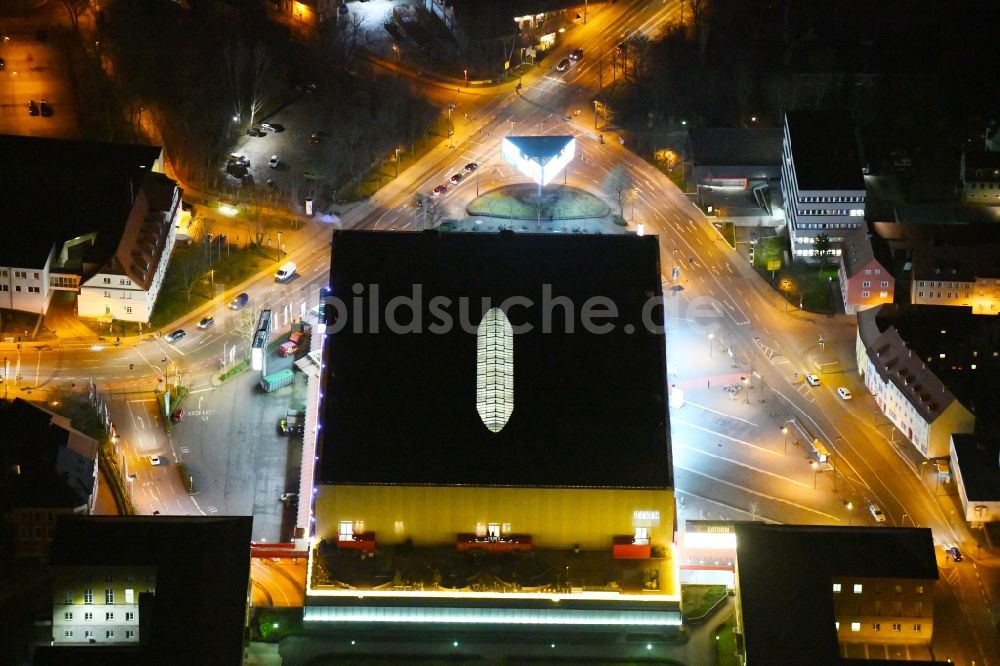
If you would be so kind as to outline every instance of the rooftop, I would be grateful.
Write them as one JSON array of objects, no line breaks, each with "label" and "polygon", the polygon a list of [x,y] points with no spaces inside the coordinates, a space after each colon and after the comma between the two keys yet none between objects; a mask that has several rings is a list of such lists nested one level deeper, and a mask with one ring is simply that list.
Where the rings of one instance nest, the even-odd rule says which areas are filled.
[{"label": "rooftop", "polygon": [[790,111],[784,116],[788,129],[796,176],[799,190],[864,191],[865,186],[853,127],[846,113],[811,111]]},{"label": "rooftop", "polygon": [[893,267],[886,242],[876,235],[870,234],[865,226],[846,235],[842,247],[842,258],[848,278],[852,277],[859,271],[870,265],[872,261],[877,261],[888,273]]},{"label": "rooftop", "polygon": [[995,502],[1000,500],[1000,443],[994,441],[990,442],[981,436],[970,434],[955,434],[951,435],[954,446],[955,456],[953,462],[957,467],[969,502]]},{"label": "rooftop", "polygon": [[0,462],[3,466],[0,476],[0,497],[4,506],[72,509],[87,505],[95,488],[94,472],[97,461],[98,445],[95,440],[72,428],[68,421],[48,410],[17,398],[11,403],[0,403],[0,431],[5,434],[0,440]]},{"label": "rooftop", "polygon": [[[83,652],[102,655],[99,664],[155,664],[204,663],[210,654],[212,663],[238,664],[242,661],[244,628],[249,579],[252,517],[131,516],[127,517],[70,517],[59,520],[51,550],[51,565],[56,566],[157,566],[156,584],[151,631],[140,647],[127,649],[89,646]],[[35,664],[73,663],[68,657],[78,653],[80,647],[40,649]]]},{"label": "rooftop", "polygon": [[919,280],[939,280],[973,282],[978,278],[1000,279],[1000,243],[987,243],[981,242],[963,246],[918,246],[913,249],[913,278]]},{"label": "rooftop", "polygon": [[[672,487],[666,392],[665,340],[662,332],[649,332],[642,319],[645,302],[662,297],[657,238],[650,236],[604,236],[349,232],[334,233],[331,280],[333,294],[350,303],[327,340],[322,452],[319,477],[324,483],[663,488]],[[515,297],[503,307],[512,327],[513,411],[499,432],[490,431],[477,413],[477,327],[487,310]],[[583,330],[580,316],[583,304],[600,295],[616,306],[618,317],[601,321],[614,329],[602,334]],[[385,303],[419,293],[418,319],[405,307],[393,319],[420,331],[389,333]],[[654,307],[651,318],[662,322],[662,310]],[[372,308],[371,320],[360,316]]]},{"label": "rooftop", "polygon": [[96,231],[104,260],[113,252],[143,178],[151,170],[162,153],[158,147],[5,135],[0,135],[0,182],[20,184],[15,188],[7,188],[0,200],[0,217],[4,222],[7,242],[0,246],[0,266],[42,267],[55,244]]},{"label": "rooftop", "polygon": [[744,626],[744,644],[749,664],[840,664],[840,654],[835,627],[832,581],[835,577],[919,579],[935,580],[939,577],[930,529],[771,525],[762,523],[737,523],[737,582]]},{"label": "rooftop", "polygon": [[976,412],[979,405],[985,405],[995,400],[997,373],[1000,363],[996,350],[1000,349],[1000,318],[994,315],[974,315],[969,307],[885,304],[858,313],[858,332],[877,371],[883,379],[891,381],[908,399],[923,419],[933,421],[956,397],[969,411]]},{"label": "rooftop", "polygon": [[782,151],[783,130],[779,128],[694,128],[690,134],[693,163],[697,166],[724,166],[728,165],[751,166],[780,166]]}]

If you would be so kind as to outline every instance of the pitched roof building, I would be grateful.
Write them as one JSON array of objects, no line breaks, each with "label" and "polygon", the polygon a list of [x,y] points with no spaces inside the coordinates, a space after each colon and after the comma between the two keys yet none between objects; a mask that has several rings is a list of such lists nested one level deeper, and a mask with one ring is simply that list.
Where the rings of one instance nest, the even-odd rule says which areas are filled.
[{"label": "pitched roof building", "polygon": [[808,664],[837,666],[850,662],[841,656],[851,644],[879,644],[908,645],[908,657],[931,659],[929,647],[933,634],[934,585],[939,577],[930,529],[774,525],[756,523],[736,523],[736,551],[737,631],[741,636],[743,662],[748,666],[783,664]]},{"label": "pitched roof building", "polygon": [[885,303],[893,303],[895,282],[891,270],[892,266],[887,244],[881,239],[869,233],[864,226],[844,237],[839,269],[839,282],[846,313],[850,314]]},{"label": "pitched roof building", "polygon": [[971,307],[975,314],[1000,314],[1000,244],[982,241],[963,246],[945,246],[923,245],[915,247],[912,254],[911,304],[945,305]]},{"label": "pitched roof building", "polygon": [[14,533],[14,555],[26,557],[44,557],[53,535],[56,517],[65,514],[89,514],[93,510],[98,488],[98,441],[73,428],[69,420],[47,409],[17,398],[10,403],[0,402],[0,465],[0,511]]}]

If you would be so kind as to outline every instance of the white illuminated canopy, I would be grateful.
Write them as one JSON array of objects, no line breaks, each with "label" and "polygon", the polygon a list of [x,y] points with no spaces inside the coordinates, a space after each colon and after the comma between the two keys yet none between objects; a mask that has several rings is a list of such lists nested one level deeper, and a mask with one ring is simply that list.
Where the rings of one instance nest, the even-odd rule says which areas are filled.
[{"label": "white illuminated canopy", "polygon": [[491,432],[499,432],[506,424],[513,410],[513,332],[512,327],[504,312],[499,308],[491,308],[484,316],[478,327],[477,336],[477,410],[483,422]]},{"label": "white illuminated canopy", "polygon": [[575,156],[575,137],[569,136],[508,136],[503,139],[501,147],[501,157],[535,182],[545,187]]}]

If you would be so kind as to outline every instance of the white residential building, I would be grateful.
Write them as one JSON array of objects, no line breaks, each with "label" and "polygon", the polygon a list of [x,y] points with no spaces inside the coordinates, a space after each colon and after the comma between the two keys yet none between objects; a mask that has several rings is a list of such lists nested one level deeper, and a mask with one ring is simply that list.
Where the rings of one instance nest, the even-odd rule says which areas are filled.
[{"label": "white residential building", "polygon": [[136,644],[140,642],[140,595],[144,593],[155,594],[156,582],[156,566],[67,566],[52,566],[52,637],[55,644],[72,644],[109,643]]},{"label": "white residential building", "polygon": [[985,350],[975,346],[982,343],[977,325],[989,324],[981,321],[974,324],[971,310],[938,306],[898,306],[887,304],[859,312],[856,351],[858,370],[880,408],[892,424],[928,459],[948,456],[952,433],[973,433],[975,416],[952,391],[965,392],[970,378],[964,373],[987,372],[996,361],[987,341]]},{"label": "white residential building", "polygon": [[781,184],[793,258],[808,259],[815,257],[814,238],[824,233],[832,240],[831,256],[840,256],[840,244],[847,233],[864,226],[865,186],[853,130],[846,116],[829,112],[790,111],[785,114]]}]

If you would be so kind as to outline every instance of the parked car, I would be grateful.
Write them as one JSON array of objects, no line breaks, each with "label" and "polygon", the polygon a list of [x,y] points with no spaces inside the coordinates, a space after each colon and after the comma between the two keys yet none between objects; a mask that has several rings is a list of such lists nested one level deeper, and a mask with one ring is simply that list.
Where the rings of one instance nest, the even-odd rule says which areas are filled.
[{"label": "parked car", "polygon": [[313,145],[318,145],[321,141],[321,133],[315,132],[310,135],[309,143]]},{"label": "parked car", "polygon": [[264,130],[268,130],[276,133],[283,132],[285,128],[283,125],[276,123],[263,123],[259,126]]},{"label": "parked car", "polygon": [[571,60],[578,61],[582,59],[584,52],[582,48],[577,48],[572,51],[569,57]]},{"label": "parked car", "polygon": [[447,185],[439,185],[432,190],[432,196],[440,196],[448,192],[449,189]]},{"label": "parked car", "polygon": [[471,162],[464,166],[464,170],[467,174],[475,171],[480,167],[476,162]]},{"label": "parked car", "polygon": [[162,464],[161,458],[157,455],[149,455],[148,457],[150,464],[154,466],[158,466]]},{"label": "parked car", "polygon": [[952,545],[945,549],[945,552],[952,557],[952,559],[956,562],[962,561],[963,557],[962,553],[956,545]]},{"label": "parked car", "polygon": [[870,504],[869,510],[871,514],[877,523],[882,523],[886,522],[886,516],[877,504]]},{"label": "parked car", "polygon": [[268,164],[270,168],[277,168],[279,164],[279,157],[276,155],[272,155],[269,160]]},{"label": "parked car", "polygon": [[850,390],[845,387],[838,387],[837,392],[840,397],[845,400],[849,400],[852,399],[852,394]]},{"label": "parked car", "polygon": [[29,100],[27,107],[28,108],[28,112],[30,116],[38,116],[39,114],[38,106],[34,100]]},{"label": "parked car", "polygon": [[568,58],[563,58],[556,66],[556,70],[560,72],[564,72],[569,68],[571,63]]},{"label": "parked car", "polygon": [[246,306],[249,300],[249,295],[246,293],[241,293],[232,300],[229,305],[229,308],[233,310],[239,310]]},{"label": "parked car", "polygon": [[450,177],[449,182],[453,184],[458,184],[463,180],[464,176],[462,173],[457,173]]},{"label": "parked car", "polygon": [[53,114],[53,108],[48,104],[46,100],[42,99],[39,104],[40,112],[41,117],[51,117]]},{"label": "parked car", "polygon": [[288,341],[287,341],[279,346],[277,352],[281,356],[289,356],[295,354],[299,348],[299,344],[304,336],[302,332],[294,332],[290,334]]},{"label": "parked car", "polygon": [[275,274],[274,278],[276,282],[284,282],[292,278],[295,274],[297,266],[294,262],[286,262],[279,267]]},{"label": "parked car", "polygon": [[177,409],[172,412],[171,418],[174,423],[181,422],[183,418],[185,413],[183,409]]},{"label": "parked car", "polygon": [[210,317],[205,317],[200,320],[198,324],[198,328],[204,330],[209,328],[214,325],[214,317],[208,316]]},{"label": "parked car", "polygon": [[186,336],[186,332],[182,329],[178,329],[166,335],[165,338],[168,342],[173,343],[178,341]]},{"label": "parked car", "polygon": [[266,136],[266,132],[256,127],[252,127],[247,130],[247,135],[254,137],[261,137]]},{"label": "parked car", "polygon": [[811,386],[820,386],[821,382],[819,377],[814,374],[807,374],[806,379],[807,383]]}]

